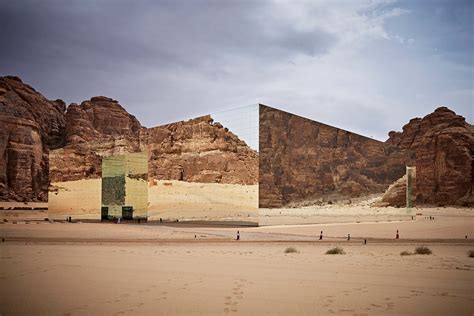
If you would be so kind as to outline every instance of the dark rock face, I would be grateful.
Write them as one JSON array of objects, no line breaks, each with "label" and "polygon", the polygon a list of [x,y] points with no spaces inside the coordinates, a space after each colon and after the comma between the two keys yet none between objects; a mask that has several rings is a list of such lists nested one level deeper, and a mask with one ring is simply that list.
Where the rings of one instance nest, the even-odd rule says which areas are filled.
[{"label": "dark rock face", "polygon": [[474,184],[474,126],[466,122],[464,117],[457,115],[446,107],[440,107],[430,114],[421,119],[413,119],[403,127],[403,132],[389,132],[389,138],[386,142],[387,147],[396,147],[408,153],[407,163],[416,166],[417,181],[416,190],[416,204],[436,204],[473,206],[474,202],[473,190]]},{"label": "dark rock face", "polygon": [[60,147],[64,144],[65,126],[64,112],[66,108],[64,102],[60,100],[52,101],[47,99],[39,93],[16,77],[6,76],[8,77],[0,77],[0,123],[2,127],[0,131],[0,201],[47,201],[48,173],[48,150]]},{"label": "dark rock face", "polygon": [[[330,196],[338,198],[356,197],[365,194],[377,192],[383,192],[390,183],[399,178],[406,166],[398,166],[397,160],[390,160],[387,164],[387,155],[384,143],[269,107],[260,105],[260,138],[259,203],[260,207],[280,207],[297,202]],[[394,155],[400,155],[399,151],[394,151]]]},{"label": "dark rock face", "polygon": [[258,184],[258,153],[249,147],[235,135],[218,122],[214,123],[210,115],[189,120],[142,130],[141,144],[149,151],[149,177],[159,180],[179,180],[191,182],[239,184]]}]

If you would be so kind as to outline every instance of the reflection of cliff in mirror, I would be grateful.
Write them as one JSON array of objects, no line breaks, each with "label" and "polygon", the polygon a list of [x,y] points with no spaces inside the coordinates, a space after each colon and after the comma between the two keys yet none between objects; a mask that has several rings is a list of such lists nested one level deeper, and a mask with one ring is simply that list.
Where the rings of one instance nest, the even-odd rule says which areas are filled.
[{"label": "reflection of cliff in mirror", "polygon": [[147,130],[142,140],[150,154],[149,163],[149,198],[148,216],[149,220],[163,219],[228,221],[246,223],[257,223],[258,216],[258,105],[252,105],[156,127]]},{"label": "reflection of cliff in mirror", "polygon": [[217,122],[223,125],[223,127],[228,128],[232,133],[236,135],[250,147],[258,152],[259,121],[259,104],[252,104],[254,105],[245,106],[222,111],[217,112],[210,114],[216,123]]}]

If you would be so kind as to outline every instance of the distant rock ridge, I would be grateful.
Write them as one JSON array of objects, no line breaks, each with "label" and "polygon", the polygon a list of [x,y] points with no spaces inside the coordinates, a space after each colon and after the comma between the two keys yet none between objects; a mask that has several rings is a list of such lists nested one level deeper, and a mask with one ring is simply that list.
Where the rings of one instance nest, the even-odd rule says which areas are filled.
[{"label": "distant rock ridge", "polygon": [[[149,153],[149,178],[159,180],[180,180],[194,182],[211,182],[237,184],[258,184],[259,155],[233,133],[208,116],[146,129],[114,99],[101,96],[92,98],[79,104],[72,104],[67,107],[62,100],[50,101],[16,76],[0,77],[0,122],[4,128],[0,129],[0,201],[47,201],[48,183],[101,177],[101,157],[147,149]],[[444,106],[421,119],[414,119],[404,126],[402,132],[389,132],[389,138],[382,146],[381,153],[376,160],[368,162],[369,169],[360,171],[361,175],[371,178],[378,174],[386,179],[397,179],[403,176],[405,165],[417,166],[417,202],[428,204],[447,204],[472,205],[474,144],[473,126]],[[343,188],[351,194],[361,188],[370,188],[366,183],[347,183]],[[48,153],[53,150],[48,161]]]}]

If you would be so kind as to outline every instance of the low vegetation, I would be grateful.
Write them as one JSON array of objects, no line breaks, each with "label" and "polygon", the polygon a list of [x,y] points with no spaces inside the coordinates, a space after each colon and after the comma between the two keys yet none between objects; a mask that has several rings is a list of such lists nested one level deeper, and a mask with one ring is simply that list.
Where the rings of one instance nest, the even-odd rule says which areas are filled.
[{"label": "low vegetation", "polygon": [[430,250],[428,247],[422,246],[418,246],[420,247],[415,248],[415,254],[428,255],[432,254],[431,248]]},{"label": "low vegetation", "polygon": [[326,254],[345,254],[344,250],[343,249],[339,247],[335,247],[335,248],[330,249],[326,251]]},{"label": "low vegetation", "polygon": [[296,248],[292,247],[288,247],[287,249],[286,247],[285,253],[298,253],[298,250]]},{"label": "low vegetation", "polygon": [[468,257],[473,258],[474,258],[474,250],[469,250],[468,253]]},{"label": "low vegetation", "polygon": [[407,251],[403,251],[399,254],[402,256],[408,256],[412,255],[412,253]]}]

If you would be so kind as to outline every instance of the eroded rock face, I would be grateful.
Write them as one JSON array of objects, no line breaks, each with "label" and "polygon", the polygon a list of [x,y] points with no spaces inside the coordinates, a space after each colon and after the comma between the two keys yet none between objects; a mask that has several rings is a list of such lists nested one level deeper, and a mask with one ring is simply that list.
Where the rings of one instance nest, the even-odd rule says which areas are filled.
[{"label": "eroded rock face", "polygon": [[99,96],[83,102],[79,105],[73,103],[68,108],[66,114],[66,144],[69,145],[106,139],[125,137],[138,142],[141,125],[137,119],[126,111],[117,101],[107,97]]},{"label": "eroded rock face", "polygon": [[107,97],[99,96],[83,102],[79,105],[73,103],[67,108],[66,117],[66,136],[65,147],[50,153],[50,178],[51,182],[73,181],[82,179],[101,178],[102,157],[140,151],[140,131],[142,127],[138,120],[127,112],[117,101]]},{"label": "eroded rock face", "polygon": [[142,130],[141,144],[149,151],[149,178],[160,180],[179,180],[191,182],[239,184],[258,184],[258,154],[235,135],[218,122],[214,123],[210,115],[198,118]]},{"label": "eroded rock face", "polygon": [[[260,207],[279,207],[329,196],[335,199],[354,197],[377,192],[383,192],[389,184],[403,175],[405,167],[397,165],[397,159],[387,164],[387,155],[384,143],[295,115],[262,105],[260,105],[260,142],[259,203]],[[398,150],[394,152],[395,156],[399,154]]]},{"label": "eroded rock face", "polygon": [[390,132],[388,140],[384,143],[267,107],[261,108],[260,129],[260,156],[235,135],[209,116],[146,129],[115,100],[104,97],[95,97],[78,105],[73,103],[67,108],[62,100],[50,101],[16,77],[0,77],[0,201],[46,201],[48,183],[48,151],[55,150],[50,157],[51,168],[49,174],[51,181],[66,181],[100,177],[102,156],[133,152],[147,149],[149,153],[149,177],[158,180],[179,180],[205,183],[260,184],[260,207],[279,207],[292,202],[325,195],[338,195],[344,198],[382,191],[405,174],[405,165],[417,166],[416,200],[418,204],[445,204],[474,205],[473,191],[474,181],[474,128],[464,118],[443,107],[421,119],[414,119],[404,126],[402,132]]},{"label": "eroded rock face", "polygon": [[453,205],[474,205],[473,189],[474,183],[474,126],[466,122],[464,117],[457,115],[446,107],[440,107],[430,114],[421,119],[413,119],[403,127],[403,132],[390,132],[386,143],[388,147],[396,147],[408,153],[407,163],[416,166],[417,179],[416,192],[416,201],[417,205],[426,204]]},{"label": "eroded rock face", "polygon": [[60,100],[52,101],[47,99],[28,85],[24,84],[18,77],[0,77],[0,123],[2,127],[0,131],[0,201],[47,201],[48,175],[48,150],[60,147],[64,144],[65,126],[64,112],[66,108],[64,102]]}]

